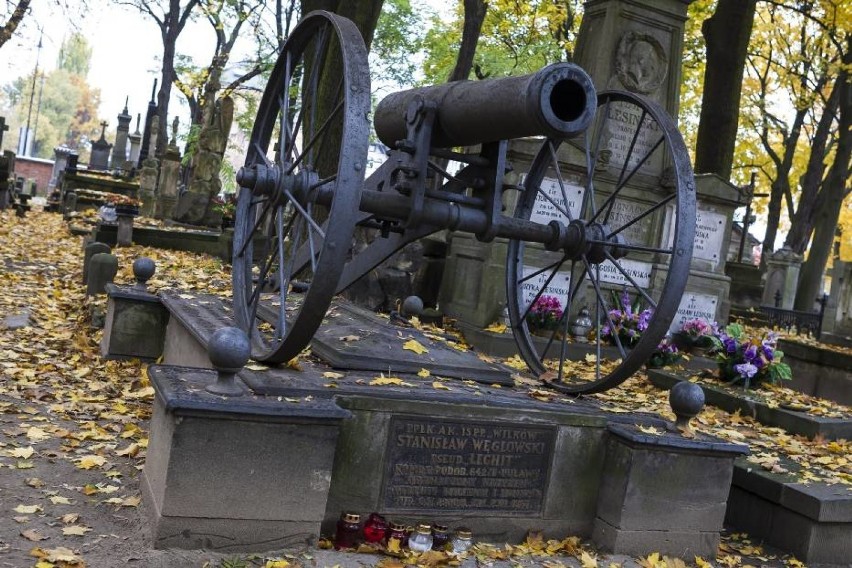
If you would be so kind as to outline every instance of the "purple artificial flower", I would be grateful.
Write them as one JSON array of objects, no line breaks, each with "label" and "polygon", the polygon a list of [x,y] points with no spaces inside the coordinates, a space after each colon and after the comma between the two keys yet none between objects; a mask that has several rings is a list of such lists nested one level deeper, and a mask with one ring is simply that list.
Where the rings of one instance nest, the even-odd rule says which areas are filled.
[{"label": "purple artificial flower", "polygon": [[727,353],[732,354],[736,353],[738,347],[736,339],[732,338],[733,337],[724,336],[723,340],[723,344]]},{"label": "purple artificial flower", "polygon": [[632,309],[629,295],[625,289],[622,294],[622,299],[623,310],[628,316],[632,316]]},{"label": "purple artificial flower", "polygon": [[743,357],[746,362],[752,362],[758,358],[758,349],[756,345],[751,342],[746,348],[743,353]]},{"label": "purple artificial flower", "polygon": [[742,377],[746,379],[751,379],[757,373],[759,369],[754,365],[750,363],[744,363],[742,364],[738,364],[734,366],[738,374]]},{"label": "purple artificial flower", "polygon": [[650,309],[645,309],[640,313],[638,317],[637,328],[639,331],[643,331],[647,330],[651,318],[653,313]]},{"label": "purple artificial flower", "polygon": [[773,361],[774,357],[774,351],[772,347],[764,342],[763,346],[762,347],[763,354],[767,361]]}]

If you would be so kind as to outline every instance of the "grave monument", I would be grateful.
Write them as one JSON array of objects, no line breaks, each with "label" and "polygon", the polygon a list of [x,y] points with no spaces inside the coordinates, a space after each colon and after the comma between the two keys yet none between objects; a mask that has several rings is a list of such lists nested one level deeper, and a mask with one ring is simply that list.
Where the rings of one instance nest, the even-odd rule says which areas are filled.
[{"label": "grave monument", "polygon": [[105,138],[105,130],[108,124],[106,121],[101,123],[102,131],[99,139],[92,143],[91,154],[89,164],[89,170],[104,171],[109,168],[109,164],[110,150],[112,146]]},{"label": "grave monument", "polygon": [[111,170],[124,170],[127,159],[127,146],[129,130],[129,125],[132,118],[128,111],[127,105],[129,97],[125,101],[125,106],[121,113],[117,116],[118,124],[116,131],[115,143],[112,150],[111,165]]}]

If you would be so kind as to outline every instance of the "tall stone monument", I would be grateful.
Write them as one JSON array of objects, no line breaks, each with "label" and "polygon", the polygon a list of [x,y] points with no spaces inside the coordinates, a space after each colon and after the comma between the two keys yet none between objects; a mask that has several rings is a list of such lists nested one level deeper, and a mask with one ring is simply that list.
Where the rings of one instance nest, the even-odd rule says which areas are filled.
[{"label": "tall stone monument", "polygon": [[67,164],[68,156],[73,153],[73,150],[64,145],[61,145],[54,148],[54,165],[48,185],[48,194],[59,185],[61,173],[65,170]]},{"label": "tall stone monument", "polygon": [[[180,175],[181,154],[178,148],[176,139],[179,122],[176,116],[172,125],[172,136],[162,156],[157,193],[155,217],[159,219],[168,219],[174,216],[175,208],[178,198]],[[155,145],[155,140],[152,132],[152,141]]]},{"label": "tall stone monument", "polygon": [[139,129],[141,115],[137,113],[136,127],[135,131],[127,136],[130,144],[130,151],[128,160],[136,167],[139,162],[139,156],[141,148],[142,135]]},{"label": "tall stone monument", "polygon": [[200,225],[216,226],[222,220],[211,214],[211,200],[222,190],[219,174],[233,119],[234,103],[230,97],[225,97],[216,102],[215,107],[210,109],[208,117],[201,127],[196,152],[191,162],[192,176],[186,191],[180,197],[175,214],[176,219],[185,223]]},{"label": "tall stone monument", "polygon": [[143,168],[143,163],[150,153],[152,157],[156,157],[156,152],[150,152],[151,129],[154,119],[157,115],[158,109],[155,99],[157,84],[157,80],[155,78],[150,99],[147,109],[142,138],[142,144],[138,159],[138,166]]},{"label": "tall stone monument", "polygon": [[[143,216],[154,217],[156,209],[156,197],[159,169],[159,161],[156,159],[154,151],[147,159],[143,160],[139,178],[140,184],[140,197],[142,204],[140,211]],[[159,129],[159,117],[154,116],[148,128],[150,139],[154,141],[155,148]]]},{"label": "tall stone monument", "polygon": [[[799,272],[803,261],[802,255],[796,253],[789,247],[785,246],[780,249],[768,255],[767,262],[766,280],[761,305],[780,307],[788,310],[793,308],[798,285]],[[776,306],[776,298],[780,300],[778,305]]]},{"label": "tall stone monument", "polygon": [[132,119],[131,115],[129,115],[127,105],[129,100],[129,96],[126,100],[124,110],[117,116],[118,122],[115,143],[113,147],[111,165],[113,170],[124,169],[127,158],[127,145],[129,130],[129,125]]}]

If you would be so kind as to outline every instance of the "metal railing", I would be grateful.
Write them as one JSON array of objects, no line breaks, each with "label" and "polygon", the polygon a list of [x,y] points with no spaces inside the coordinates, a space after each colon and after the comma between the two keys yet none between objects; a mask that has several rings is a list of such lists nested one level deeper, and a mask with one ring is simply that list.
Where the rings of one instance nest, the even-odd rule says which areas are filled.
[{"label": "metal railing", "polygon": [[824,294],[816,300],[820,306],[819,311],[815,312],[784,309],[780,308],[781,298],[780,290],[774,296],[776,306],[760,306],[759,310],[772,326],[779,327],[789,330],[795,328],[797,334],[812,334],[816,339],[820,338],[823,318],[829,295]]}]

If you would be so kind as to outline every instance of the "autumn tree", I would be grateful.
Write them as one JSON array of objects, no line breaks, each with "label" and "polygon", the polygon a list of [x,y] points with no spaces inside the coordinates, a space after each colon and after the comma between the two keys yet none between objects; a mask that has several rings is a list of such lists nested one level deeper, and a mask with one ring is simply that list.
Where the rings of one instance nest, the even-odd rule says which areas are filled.
[{"label": "autumn tree", "polygon": [[164,150],[166,144],[168,128],[163,127],[167,124],[169,103],[171,95],[172,86],[177,77],[175,69],[176,49],[176,43],[179,36],[192,16],[200,0],[116,0],[118,4],[136,8],[144,16],[154,21],[159,29],[161,37],[163,50],[161,61],[161,77],[157,96],[158,114],[160,125],[157,147],[160,151]]}]

